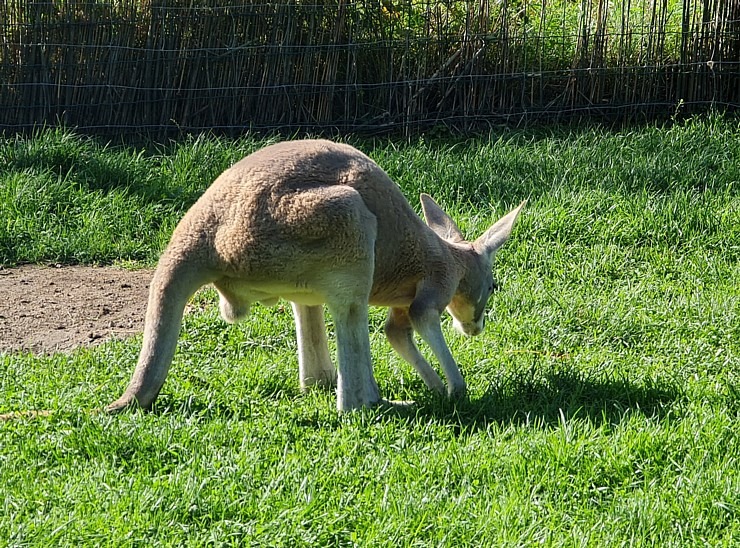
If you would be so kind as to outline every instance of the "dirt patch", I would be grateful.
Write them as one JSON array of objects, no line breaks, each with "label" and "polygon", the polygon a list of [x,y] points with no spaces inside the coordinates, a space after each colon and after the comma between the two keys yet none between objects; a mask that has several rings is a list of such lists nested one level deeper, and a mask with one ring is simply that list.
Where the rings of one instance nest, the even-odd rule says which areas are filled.
[{"label": "dirt patch", "polygon": [[117,268],[24,266],[18,268],[0,269],[0,352],[27,350],[36,353],[47,353],[70,350],[81,345],[93,345],[114,337],[121,338],[142,332],[149,285],[153,274],[151,270],[129,271]]}]

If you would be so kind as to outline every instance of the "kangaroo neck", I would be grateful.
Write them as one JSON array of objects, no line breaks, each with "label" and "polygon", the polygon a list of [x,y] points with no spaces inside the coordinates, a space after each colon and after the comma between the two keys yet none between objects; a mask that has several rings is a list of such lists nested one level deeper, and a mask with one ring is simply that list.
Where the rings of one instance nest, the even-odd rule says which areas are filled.
[{"label": "kangaroo neck", "polygon": [[446,251],[448,255],[448,275],[457,282],[463,278],[473,268],[477,255],[472,243],[465,241],[455,242],[446,240],[438,237],[441,245]]}]

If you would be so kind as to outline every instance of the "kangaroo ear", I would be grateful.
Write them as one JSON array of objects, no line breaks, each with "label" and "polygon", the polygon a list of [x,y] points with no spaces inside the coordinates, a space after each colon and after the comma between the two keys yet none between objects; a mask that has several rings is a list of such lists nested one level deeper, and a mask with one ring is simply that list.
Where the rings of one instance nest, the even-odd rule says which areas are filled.
[{"label": "kangaroo ear", "polygon": [[500,219],[473,243],[478,252],[484,253],[490,257],[507,241],[512,231],[515,222],[523,206],[527,203],[525,199],[520,205]]},{"label": "kangaroo ear", "polygon": [[453,242],[459,242],[464,241],[464,237],[455,223],[440,207],[429,195],[422,193],[420,197],[422,207],[426,222],[431,229],[439,236],[445,240]]}]

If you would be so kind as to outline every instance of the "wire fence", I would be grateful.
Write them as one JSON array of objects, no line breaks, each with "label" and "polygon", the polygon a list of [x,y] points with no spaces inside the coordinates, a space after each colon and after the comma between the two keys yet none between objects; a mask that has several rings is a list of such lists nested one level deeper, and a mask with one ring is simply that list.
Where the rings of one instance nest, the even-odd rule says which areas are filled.
[{"label": "wire fence", "polygon": [[392,0],[283,0],[276,2],[205,0],[0,0],[0,130],[27,131],[40,126],[66,125],[87,133],[163,135],[174,132],[267,130],[377,133],[388,131],[413,132],[440,125],[466,131],[488,125],[592,119],[614,123],[647,120],[710,109],[737,110],[740,105],[740,2],[736,0],[481,0],[470,1]]}]

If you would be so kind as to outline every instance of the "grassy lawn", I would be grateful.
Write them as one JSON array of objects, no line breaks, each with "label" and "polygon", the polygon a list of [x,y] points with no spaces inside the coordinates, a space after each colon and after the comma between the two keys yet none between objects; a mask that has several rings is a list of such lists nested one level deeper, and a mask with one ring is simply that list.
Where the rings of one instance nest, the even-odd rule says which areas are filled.
[{"label": "grassy lawn", "polygon": [[[198,293],[185,320],[174,364],[154,413],[133,412],[112,417],[86,413],[120,396],[134,367],[141,337],[58,355],[0,354],[0,412],[34,409],[58,409],[52,417],[0,423],[0,546],[102,545],[412,546],[593,545],[730,546],[740,542],[740,133],[737,119],[708,118],[660,129],[513,131],[469,140],[353,141],[390,172],[416,207],[421,189],[433,195],[472,237],[526,196],[530,201],[498,258],[496,275],[504,288],[493,296],[485,333],[473,340],[456,335],[446,319],[444,330],[470,388],[469,400],[454,403],[430,395],[414,372],[390,348],[382,334],[384,310],[372,309],[371,339],[376,375],[383,397],[418,401],[407,410],[371,409],[338,417],[333,393],[299,391],[294,330],[290,306],[256,307],[249,322],[229,327],[219,319],[213,290]],[[266,142],[252,137],[233,141],[206,138],[153,148],[106,147],[67,132],[47,132],[30,139],[0,138],[0,265],[37,262],[153,264],[179,217],[221,170]]]}]

